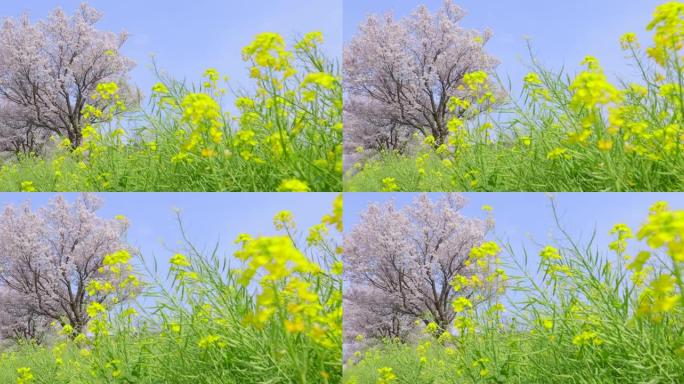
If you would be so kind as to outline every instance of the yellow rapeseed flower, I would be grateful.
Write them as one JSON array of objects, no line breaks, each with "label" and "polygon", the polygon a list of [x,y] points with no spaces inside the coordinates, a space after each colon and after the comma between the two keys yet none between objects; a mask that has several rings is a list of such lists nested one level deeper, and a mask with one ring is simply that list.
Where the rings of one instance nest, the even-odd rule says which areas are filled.
[{"label": "yellow rapeseed flower", "polygon": [[22,181],[21,184],[20,188],[21,192],[37,192],[37,190],[35,187],[33,182],[31,181]]},{"label": "yellow rapeseed flower", "polygon": [[165,84],[158,82],[152,87],[152,91],[156,94],[160,95],[164,95],[169,93],[169,91]]},{"label": "yellow rapeseed flower", "polygon": [[631,48],[638,48],[638,42],[636,34],[632,32],[625,34],[621,36],[620,41],[621,46],[623,50],[627,50]]},{"label": "yellow rapeseed flower", "polygon": [[309,186],[304,182],[300,180],[296,179],[286,179],[281,182],[277,189],[278,192],[309,192],[310,190]]},{"label": "yellow rapeseed flower", "polygon": [[542,84],[542,82],[538,74],[534,72],[530,72],[524,77],[524,81],[526,85],[538,85]]},{"label": "yellow rapeseed flower", "polygon": [[171,258],[169,262],[173,265],[179,267],[189,267],[192,265],[191,264],[184,255],[183,255],[179,253],[177,254],[176,254]]},{"label": "yellow rapeseed flower", "polygon": [[106,255],[103,260],[103,264],[106,266],[110,266],[118,264],[127,264],[131,258],[130,252],[126,250],[120,250],[110,254]]},{"label": "yellow rapeseed flower", "polygon": [[555,148],[553,149],[547,153],[547,159],[551,160],[560,159],[571,159],[571,155],[568,153],[566,148]]},{"label": "yellow rapeseed flower", "polygon": [[596,58],[588,55],[582,63],[587,66],[587,70],[580,73],[573,81],[569,88],[574,93],[571,102],[571,106],[577,110],[585,108],[591,111],[595,110],[599,106],[608,104],[612,102],[619,102],[622,98],[620,92],[613,85],[609,83]]},{"label": "yellow rapeseed flower", "polygon": [[29,367],[22,367],[17,369],[17,384],[29,384],[33,383],[34,377]]},{"label": "yellow rapeseed flower", "polygon": [[584,331],[579,334],[573,337],[572,342],[574,345],[581,346],[599,346],[603,344],[603,340],[599,336],[597,332],[591,331]]},{"label": "yellow rapeseed flower", "polygon": [[183,120],[197,125],[209,122],[214,122],[221,118],[220,106],[211,96],[201,93],[191,93],[186,95],[181,104],[182,109],[183,107]]},{"label": "yellow rapeseed flower", "polygon": [[101,303],[97,302],[93,302],[88,305],[88,306],[86,310],[87,314],[92,318],[96,317],[99,313],[103,313],[106,312],[106,309]]},{"label": "yellow rapeseed flower", "polygon": [[653,20],[647,25],[647,30],[655,30],[653,38],[654,46],[647,49],[648,55],[654,59],[659,65],[665,65],[670,54],[668,52],[673,51],[675,52],[683,48],[684,42],[684,3],[677,1],[671,1],[657,7],[653,15]]},{"label": "yellow rapeseed flower", "polygon": [[294,45],[295,49],[300,51],[304,51],[316,48],[317,45],[323,43],[323,34],[319,31],[313,31],[305,34],[303,38]]},{"label": "yellow rapeseed flower", "polygon": [[472,308],[473,306],[472,302],[467,298],[462,296],[461,296],[457,298],[452,302],[452,306],[455,312],[462,312],[467,308]]},{"label": "yellow rapeseed flower", "polygon": [[561,259],[561,257],[558,250],[554,247],[550,246],[546,246],[540,253],[540,257],[543,259],[548,260],[557,260]]},{"label": "yellow rapeseed flower", "polygon": [[597,145],[598,149],[602,151],[610,151],[613,147],[613,141],[608,139],[600,139],[599,141],[598,139]]},{"label": "yellow rapeseed flower", "polygon": [[397,191],[400,189],[399,188],[396,182],[396,179],[392,177],[387,177],[382,180],[383,186],[383,192],[388,192]]},{"label": "yellow rapeseed flower", "polygon": [[118,93],[119,87],[117,83],[113,82],[107,83],[101,83],[96,86],[96,90],[99,96],[104,100],[109,100]]},{"label": "yellow rapeseed flower", "polygon": [[276,33],[267,32],[258,34],[255,38],[252,43],[243,48],[242,54],[244,60],[253,60],[256,65],[260,67],[269,68],[279,71],[285,71],[290,68],[289,60],[291,56],[290,52],[286,51],[285,46],[285,42],[282,36]]},{"label": "yellow rapeseed flower", "polygon": [[309,73],[304,79],[301,85],[303,88],[311,84],[315,84],[324,88],[328,89],[332,89],[336,87],[339,83],[337,79],[333,76],[327,73],[323,72],[318,72],[314,73]]},{"label": "yellow rapeseed flower", "polygon": [[391,367],[383,367],[378,369],[377,370],[378,378],[376,382],[376,384],[391,384],[396,382],[397,378],[396,373],[395,375]]},{"label": "yellow rapeseed flower", "polygon": [[211,335],[211,334],[201,338],[198,342],[198,347],[202,349],[206,349],[214,345],[219,345],[220,347],[220,343],[221,337],[217,335]]}]

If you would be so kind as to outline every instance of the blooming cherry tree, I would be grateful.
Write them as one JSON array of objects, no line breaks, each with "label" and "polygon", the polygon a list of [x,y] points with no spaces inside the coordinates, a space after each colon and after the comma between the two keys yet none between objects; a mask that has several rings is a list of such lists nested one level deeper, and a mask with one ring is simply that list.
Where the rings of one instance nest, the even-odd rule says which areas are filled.
[{"label": "blooming cherry tree", "polygon": [[[419,7],[411,16],[400,20],[395,20],[391,14],[383,16],[372,15],[361,25],[358,33],[344,49],[344,69],[345,113],[354,115],[354,132],[347,137],[355,142],[346,146],[379,149],[400,149],[401,141],[417,131],[424,136],[434,136],[436,145],[444,144],[449,131],[447,124],[452,117],[463,117],[468,109],[464,104],[449,106],[451,97],[458,97],[464,100],[476,99],[482,95],[474,95],[464,81],[466,74],[480,71],[490,74],[499,62],[483,50],[491,35],[489,30],[483,32],[461,28],[459,23],[466,13],[451,0],[445,0],[443,8],[433,15],[425,6]],[[369,134],[359,123],[372,127],[376,132]],[[491,83],[486,88],[496,93],[497,88]],[[487,102],[479,108],[488,108]]]},{"label": "blooming cherry tree", "polygon": [[34,211],[28,202],[18,207],[8,205],[0,215],[0,307],[0,337],[15,336],[33,337],[42,326],[53,321],[69,326],[76,332],[80,332],[88,322],[89,317],[86,310],[91,303],[102,303],[115,295],[117,301],[125,299],[138,285],[137,279],[127,264],[133,250],[126,242],[124,238],[128,225],[125,218],[107,219],[99,217],[97,211],[103,202],[94,195],[84,194],[71,204],[58,195],[45,207]]},{"label": "blooming cherry tree", "polygon": [[[101,122],[111,118],[106,110],[121,112],[134,101],[133,91],[126,86],[127,74],[135,64],[119,52],[128,37],[125,33],[116,34],[97,30],[95,25],[101,17],[100,13],[84,3],[75,14],[69,17],[60,8],[52,12],[47,20],[32,24],[27,15],[17,19],[5,19],[0,29],[0,116],[2,120],[0,132],[7,143],[7,136],[11,136],[8,143],[16,143],[17,138],[26,138],[21,142],[20,149],[35,150],[35,144],[50,135],[68,138],[74,148],[82,143],[82,130],[86,125]],[[83,111],[88,103],[100,111],[84,117]],[[101,84],[114,83],[118,91],[115,97],[111,91],[113,86],[103,89]],[[16,131],[12,136],[5,133],[8,129]]]},{"label": "blooming cherry tree", "polygon": [[392,202],[383,205],[371,204],[361,216],[360,223],[353,228],[345,238],[345,278],[350,288],[345,294],[345,334],[352,337],[360,334],[371,337],[402,337],[410,324],[417,320],[425,323],[434,322],[443,330],[447,329],[456,316],[452,303],[456,297],[469,298],[478,294],[480,290],[464,287],[456,289],[452,286],[455,276],[467,278],[480,273],[469,261],[471,250],[484,242],[486,234],[493,225],[492,221],[468,218],[459,213],[466,202],[459,194],[448,194],[433,202],[428,195],[424,194],[416,198],[413,203],[399,210]]}]

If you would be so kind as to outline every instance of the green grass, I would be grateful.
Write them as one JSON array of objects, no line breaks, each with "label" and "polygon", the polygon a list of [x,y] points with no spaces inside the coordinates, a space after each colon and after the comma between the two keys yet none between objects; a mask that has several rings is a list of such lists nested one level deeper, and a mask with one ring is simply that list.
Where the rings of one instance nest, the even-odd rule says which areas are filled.
[{"label": "green grass", "polygon": [[[259,248],[260,252],[243,258],[243,269],[232,269],[217,250],[206,256],[187,241],[185,256],[190,265],[173,265],[169,275],[170,285],[152,269],[142,294],[147,304],[139,306],[137,316],[127,311],[134,303],[116,305],[110,300],[105,303],[108,311],[93,316],[84,334],[74,336],[55,324],[46,343],[20,342],[0,350],[0,382],[27,384],[145,383],[241,384],[246,383],[339,383],[341,379],[341,280],[335,235],[310,238],[308,244],[295,244],[293,239],[301,237],[289,217],[278,214],[280,228],[286,232],[282,236],[256,237],[243,243],[242,251]],[[278,264],[276,259],[286,254],[300,255],[313,269],[303,271],[288,263],[287,273],[276,280],[268,280],[266,269]],[[325,226],[330,226],[331,233],[342,219],[338,208],[333,215],[324,217]],[[254,257],[266,262],[266,266],[257,268],[253,277],[245,273]],[[281,296],[268,304],[264,299],[264,293],[275,289]],[[279,254],[270,253],[262,244],[279,241]],[[257,321],[251,320],[268,306],[275,309],[272,314]],[[300,330],[288,329],[287,324],[299,320],[303,322]],[[307,315],[293,311],[291,305],[303,305]],[[21,382],[22,372],[29,372],[33,379]],[[303,290],[292,289],[297,284],[305,284]],[[299,296],[306,292],[306,300]]]},{"label": "green grass", "polygon": [[[484,145],[479,144],[462,151],[457,159],[438,154],[431,148],[423,147],[422,151],[413,155],[385,152],[366,162],[361,171],[347,174],[344,187],[347,192],[390,191],[533,191],[571,191],[582,192],[617,191],[679,191],[684,189],[684,157],[670,158],[671,162],[653,162],[624,155],[620,158],[587,148],[575,152],[571,161],[549,161],[546,154],[563,141],[561,132],[553,139],[553,133],[536,132],[530,135],[533,144],[525,148],[515,147],[505,140],[501,143]],[[395,179],[396,188],[388,189],[383,181],[389,178]],[[448,166],[443,163],[444,158],[450,161]]]},{"label": "green grass", "polygon": [[[342,100],[338,66],[323,55],[318,45],[323,40],[319,33],[307,34],[287,52],[283,41],[279,53],[268,52],[286,63],[278,67],[257,60],[264,38],[245,48],[245,58],[250,69],[253,88],[247,92],[238,92],[233,98],[237,111],[231,114],[225,107],[226,89],[215,69],[208,69],[201,85],[189,85],[158,73],[160,82],[155,86],[147,107],[139,111],[116,110],[107,123],[92,127],[84,127],[84,143],[74,150],[68,140],[54,137],[46,153],[23,155],[0,162],[0,190],[7,191],[305,191],[339,191],[342,187]],[[118,95],[105,92],[94,96],[112,101]],[[108,113],[102,111],[87,109],[84,114]]]}]

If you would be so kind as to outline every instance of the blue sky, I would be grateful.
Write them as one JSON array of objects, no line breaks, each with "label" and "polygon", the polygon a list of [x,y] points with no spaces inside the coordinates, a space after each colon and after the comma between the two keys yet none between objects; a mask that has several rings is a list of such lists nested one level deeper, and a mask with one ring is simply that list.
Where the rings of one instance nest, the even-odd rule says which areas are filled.
[{"label": "blue sky", "polygon": [[[106,1],[102,0],[89,0],[90,4],[105,14],[98,25],[100,29],[118,32],[125,29],[131,36],[122,52],[138,63],[132,74],[133,81],[147,94],[156,80],[150,68],[150,54],[155,54],[158,65],[176,78],[198,81],[205,69],[214,67],[232,79],[231,84],[235,87],[248,87],[249,83],[240,53],[243,46],[247,45],[256,34],[263,32],[280,32],[283,36],[293,38],[315,30],[323,31],[326,40],[325,49],[331,55],[341,58],[342,42],[342,0],[266,0],[244,1],[200,0],[191,1],[133,0]],[[0,18],[19,15],[27,11],[34,20],[45,18],[52,9],[60,5],[69,15],[78,7],[82,0],[23,0],[19,1],[0,1]]]},{"label": "blue sky", "polygon": [[[539,261],[538,253],[542,246],[554,244],[553,239],[560,238],[553,219],[549,196],[544,193],[463,193],[469,204],[464,208],[463,214],[469,217],[485,218],[486,214],[480,209],[485,204],[494,207],[493,214],[496,224],[490,239],[510,244],[514,250],[516,259],[522,261],[522,246],[526,248],[529,254],[528,265],[531,271],[535,271]],[[657,201],[667,201],[673,209],[684,209],[684,194],[680,193],[558,193],[554,195],[562,225],[574,238],[588,241],[595,229],[597,237],[594,245],[605,254],[608,245],[613,239],[608,233],[615,223],[627,223],[635,232],[648,215],[648,208]],[[419,194],[415,193],[346,193],[345,198],[345,228],[350,231],[370,202],[385,202],[393,199],[397,206],[403,206],[413,201]],[[429,193],[433,200],[439,198],[440,193]],[[511,261],[511,255],[504,254],[504,260]],[[511,274],[515,274],[516,268],[510,268]]]},{"label": "blue sky", "polygon": [[[519,91],[520,80],[528,71],[525,65],[529,60],[524,37],[530,37],[536,57],[546,66],[553,69],[565,67],[573,72],[577,70],[584,57],[589,54],[596,56],[610,75],[618,74],[624,78],[635,78],[635,68],[626,65],[619,43],[620,36],[626,32],[637,32],[644,42],[648,39],[645,29],[656,6],[664,2],[663,0],[580,0],[566,1],[529,0],[508,1],[456,0],[457,4],[466,10],[467,14],[462,23],[464,27],[480,29],[490,27],[495,35],[488,45],[488,51],[502,61],[498,73],[504,78],[509,74],[514,81],[514,90]],[[369,13],[384,13],[393,9],[395,17],[407,16],[420,4],[425,4],[434,12],[442,6],[442,0],[404,0],[384,1],[344,0],[344,41],[349,41],[355,34],[358,26]]]},{"label": "blue sky", "polygon": [[[102,193],[97,195],[104,199],[104,205],[99,212],[100,217],[111,218],[120,214],[125,215],[129,220],[131,225],[128,234],[129,243],[138,248],[147,265],[152,265],[154,258],[158,261],[160,277],[164,278],[169,267],[168,260],[177,251],[182,251],[182,239],[177,223],[174,209],[180,209],[184,225],[190,238],[198,249],[212,250],[217,241],[221,243],[220,252],[229,258],[236,249],[233,243],[238,234],[266,235],[278,233],[273,229],[273,215],[282,210],[290,210],[294,215],[298,228],[303,229],[318,223],[323,215],[331,212],[335,193],[310,193],[306,194],[286,193]],[[44,205],[56,195],[52,193],[0,193],[0,208],[10,204],[20,204],[28,200],[35,209]],[[71,192],[63,194],[70,202],[79,195]]]}]

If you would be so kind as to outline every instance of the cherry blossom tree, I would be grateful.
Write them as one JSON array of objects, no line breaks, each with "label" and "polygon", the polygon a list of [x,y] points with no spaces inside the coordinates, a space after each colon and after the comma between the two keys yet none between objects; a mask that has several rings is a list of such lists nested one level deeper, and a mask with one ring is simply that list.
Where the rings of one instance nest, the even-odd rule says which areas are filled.
[{"label": "cherry blossom tree", "polygon": [[[466,74],[481,71],[492,73],[498,64],[497,60],[485,52],[484,47],[493,33],[488,30],[483,32],[462,28],[459,23],[466,13],[451,0],[444,0],[444,6],[434,15],[425,6],[421,6],[409,17],[396,21],[391,13],[384,16],[371,15],[361,25],[359,31],[344,50],[344,70],[345,112],[355,116],[357,123],[367,125],[364,131],[375,130],[372,134],[353,134],[348,138],[355,141],[351,146],[376,147],[380,138],[395,138],[381,143],[391,149],[401,149],[402,141],[416,131],[425,136],[433,135],[436,145],[444,144],[448,133],[447,123],[453,117],[463,117],[467,109],[454,105],[451,111],[448,102],[453,96],[467,100],[478,98],[463,84]],[[488,81],[488,89],[494,93],[500,93],[500,89]],[[491,107],[485,103],[477,107],[483,109]]]},{"label": "cherry blossom tree", "polygon": [[103,202],[94,195],[84,194],[71,204],[61,196],[56,197],[45,207],[34,211],[28,202],[18,207],[8,205],[0,216],[0,318],[0,337],[34,337],[48,323],[55,321],[64,325],[70,325],[76,332],[80,332],[88,322],[87,307],[92,302],[102,303],[113,295],[118,295],[117,300],[123,300],[136,289],[137,281],[132,272],[118,262],[135,252],[126,242],[124,237],[128,226],[126,219],[106,219],[98,216],[97,211]]},{"label": "cherry blossom tree", "polygon": [[[127,84],[127,74],[134,67],[134,63],[119,52],[127,39],[127,33],[116,34],[97,30],[95,26],[102,14],[84,3],[75,14],[69,17],[60,8],[53,11],[47,20],[32,24],[27,14],[18,19],[6,18],[0,29],[0,104],[3,136],[11,136],[9,142],[15,142],[17,138],[24,138],[21,149],[34,150],[36,143],[51,135],[68,138],[74,148],[82,143],[82,129],[89,124],[96,124],[107,119],[107,110],[120,112],[137,101],[133,91]],[[119,90],[117,98],[109,94],[95,99],[98,84],[116,83]],[[93,113],[84,118],[83,111],[88,103],[106,113]],[[16,134],[7,134],[8,130],[14,130]]]},{"label": "cherry blossom tree", "polygon": [[480,293],[479,289],[464,289],[456,291],[450,284],[456,275],[469,277],[479,273],[468,261],[471,249],[482,244],[493,223],[490,219],[483,220],[464,217],[460,212],[466,201],[459,194],[447,194],[433,202],[427,194],[418,196],[412,203],[399,210],[392,201],[381,206],[373,202],[361,216],[360,222],[345,237],[344,261],[345,265],[345,278],[350,288],[345,293],[345,334],[352,338],[359,334],[371,337],[403,337],[412,323],[418,320],[425,323],[434,322],[443,330],[448,329],[456,315],[451,305],[455,298],[461,296],[468,298]]}]

